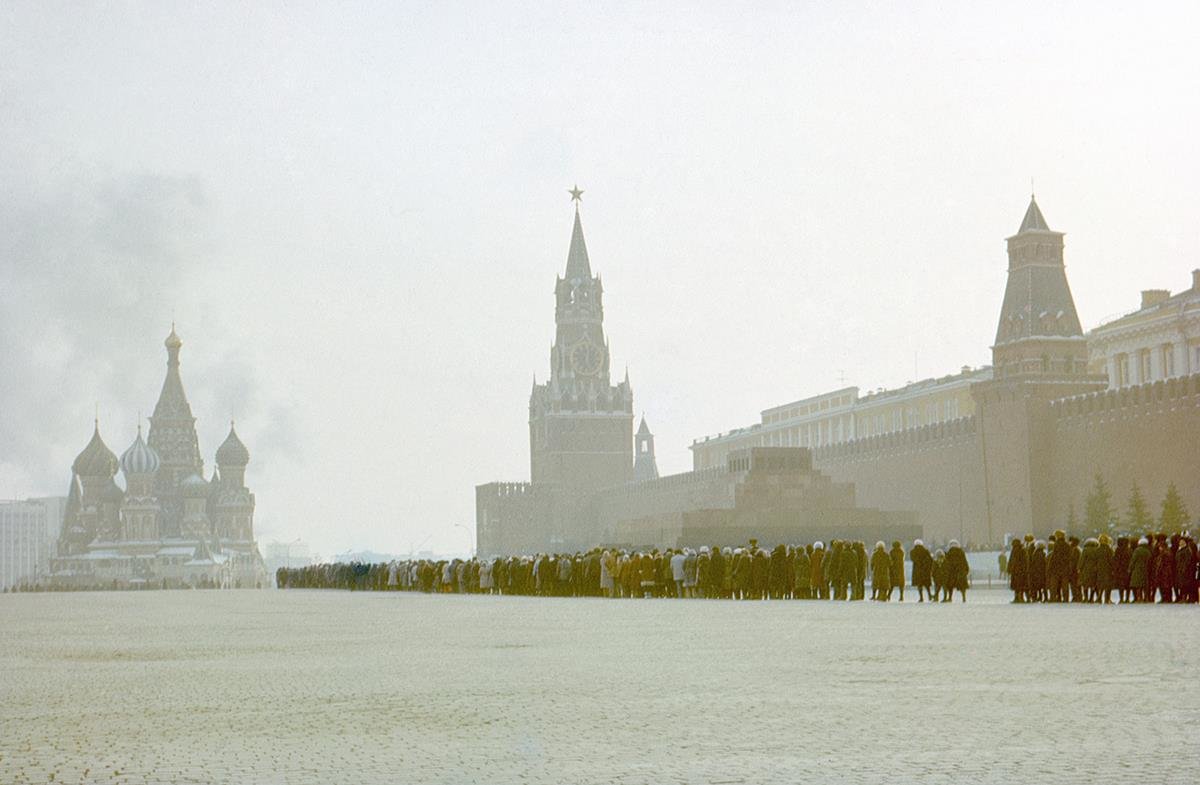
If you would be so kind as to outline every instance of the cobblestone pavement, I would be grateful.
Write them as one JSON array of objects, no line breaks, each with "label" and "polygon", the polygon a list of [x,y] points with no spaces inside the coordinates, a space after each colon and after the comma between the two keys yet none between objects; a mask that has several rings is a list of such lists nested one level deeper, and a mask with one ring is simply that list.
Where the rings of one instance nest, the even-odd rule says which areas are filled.
[{"label": "cobblestone pavement", "polygon": [[551,783],[998,782],[1195,783],[1200,777],[1200,612],[1196,608],[1011,606],[1001,591],[973,591],[968,604],[554,600],[301,591],[0,595],[0,783]]}]

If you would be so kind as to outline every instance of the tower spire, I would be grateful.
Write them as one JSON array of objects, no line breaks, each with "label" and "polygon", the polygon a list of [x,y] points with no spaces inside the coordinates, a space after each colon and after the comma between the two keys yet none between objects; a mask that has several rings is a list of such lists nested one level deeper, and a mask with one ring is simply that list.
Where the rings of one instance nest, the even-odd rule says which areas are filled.
[{"label": "tower spire", "polygon": [[588,255],[583,233],[579,209],[579,204],[583,191],[575,187],[569,191],[575,204],[575,210],[574,221],[568,256],[565,279],[570,280],[587,280],[592,277]]}]

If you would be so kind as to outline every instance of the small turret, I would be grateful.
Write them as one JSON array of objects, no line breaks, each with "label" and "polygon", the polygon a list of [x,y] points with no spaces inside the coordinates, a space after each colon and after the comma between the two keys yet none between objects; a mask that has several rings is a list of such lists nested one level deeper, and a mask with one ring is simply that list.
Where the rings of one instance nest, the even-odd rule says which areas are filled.
[{"label": "small turret", "polygon": [[656,462],[654,443],[654,437],[649,428],[643,416],[635,436],[635,445],[634,482],[643,482],[658,479],[659,475]]}]

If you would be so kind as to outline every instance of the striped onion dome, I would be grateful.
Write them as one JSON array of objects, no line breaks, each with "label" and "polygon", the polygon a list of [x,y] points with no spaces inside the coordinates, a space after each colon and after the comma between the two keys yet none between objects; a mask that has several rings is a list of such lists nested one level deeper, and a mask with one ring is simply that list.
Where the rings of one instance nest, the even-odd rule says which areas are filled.
[{"label": "striped onion dome", "polygon": [[72,465],[73,472],[80,477],[111,477],[116,474],[118,466],[117,458],[105,445],[99,433],[97,420],[92,438],[80,454],[76,458]]},{"label": "striped onion dome", "polygon": [[156,472],[160,465],[160,459],[157,453],[144,442],[142,435],[141,428],[139,423],[136,441],[121,455],[120,464],[122,469],[126,476],[152,474]]}]

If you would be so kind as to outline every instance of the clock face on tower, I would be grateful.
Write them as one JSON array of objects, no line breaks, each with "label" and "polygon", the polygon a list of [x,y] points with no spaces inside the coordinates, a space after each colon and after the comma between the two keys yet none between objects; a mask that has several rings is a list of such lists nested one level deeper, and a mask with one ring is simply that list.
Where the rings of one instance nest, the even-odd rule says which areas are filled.
[{"label": "clock face on tower", "polygon": [[599,372],[603,358],[603,354],[600,348],[585,338],[575,345],[570,352],[571,365],[576,374],[587,376],[594,376]]}]

